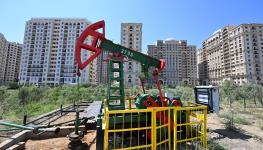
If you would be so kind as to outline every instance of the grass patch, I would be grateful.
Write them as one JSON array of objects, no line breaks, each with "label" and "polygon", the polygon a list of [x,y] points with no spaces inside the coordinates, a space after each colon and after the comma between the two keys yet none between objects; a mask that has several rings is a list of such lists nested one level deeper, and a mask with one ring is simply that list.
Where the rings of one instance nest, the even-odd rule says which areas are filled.
[{"label": "grass patch", "polygon": [[249,125],[252,123],[248,120],[246,120],[248,119],[238,114],[233,114],[233,119],[232,121],[231,112],[223,112],[218,114],[219,117],[224,119],[224,121],[223,122],[226,128],[231,129],[234,125],[235,124]]},{"label": "grass patch", "polygon": [[230,118],[230,114],[227,112],[220,112],[218,115],[218,117],[226,119],[229,119]]},{"label": "grass patch", "polygon": [[238,116],[234,116],[234,123],[245,125],[249,125],[252,123],[250,122],[244,117],[237,115]]},{"label": "grass patch", "polygon": [[226,150],[223,146],[216,142],[214,141],[216,140],[208,140],[208,149],[211,150]]}]

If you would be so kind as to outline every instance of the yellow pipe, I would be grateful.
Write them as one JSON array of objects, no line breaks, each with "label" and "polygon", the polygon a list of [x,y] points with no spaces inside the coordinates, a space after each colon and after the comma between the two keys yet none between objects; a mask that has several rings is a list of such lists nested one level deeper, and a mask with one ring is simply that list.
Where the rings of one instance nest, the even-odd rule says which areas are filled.
[{"label": "yellow pipe", "polygon": [[169,150],[171,149],[171,121],[170,117],[171,119],[170,113],[171,115],[171,110],[168,110],[168,119],[169,117],[168,122],[168,138],[169,142],[168,140],[168,146]]},{"label": "yellow pipe", "polygon": [[156,146],[158,146],[169,141],[168,139],[165,140],[156,144]]},{"label": "yellow pipe", "polygon": [[204,128],[203,126],[204,130],[203,128],[204,133],[203,138],[203,145],[206,149],[207,147],[207,109],[202,110],[204,111]]},{"label": "yellow pipe", "polygon": [[157,126],[156,129],[158,129],[168,126],[168,124],[164,124],[164,125]]},{"label": "yellow pipe", "polygon": [[202,137],[203,136],[199,136],[197,137],[191,138],[180,140],[176,141],[179,143],[186,142],[187,141],[191,141],[197,139],[201,139]]},{"label": "yellow pipe", "polygon": [[125,148],[115,149],[112,150],[126,150],[137,149],[151,147],[151,145],[149,144],[148,145],[138,146],[129,147]]},{"label": "yellow pipe", "polygon": [[178,110],[174,109],[174,119],[173,117],[174,125],[174,140],[173,138],[174,144],[174,150],[177,150],[177,111]]},{"label": "yellow pipe", "polygon": [[151,136],[152,140],[152,149],[156,149],[156,111],[157,110],[153,109],[152,114],[152,136],[151,134],[152,138]]}]

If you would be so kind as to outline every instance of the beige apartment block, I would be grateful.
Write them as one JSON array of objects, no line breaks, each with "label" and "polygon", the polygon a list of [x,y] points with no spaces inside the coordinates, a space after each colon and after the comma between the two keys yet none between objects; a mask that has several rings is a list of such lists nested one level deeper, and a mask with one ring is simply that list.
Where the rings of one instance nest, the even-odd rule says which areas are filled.
[{"label": "beige apartment block", "polygon": [[108,60],[109,52],[107,51],[102,51],[100,55],[98,56],[97,61],[97,73],[96,82],[100,84],[107,84],[108,80],[108,63],[107,58]]},{"label": "beige apartment block", "polygon": [[[86,19],[64,18],[33,18],[26,22],[24,38],[24,45],[23,49],[21,67],[20,66],[19,83],[22,84],[40,84],[49,85],[72,84],[77,84],[79,79],[79,83],[84,84],[96,84],[96,60],[91,64],[81,71],[81,76],[78,78],[76,74],[77,72],[77,68],[75,60],[75,43],[77,39],[85,28],[90,24]],[[90,55],[90,51],[82,51],[81,56],[82,60],[86,60]]]},{"label": "beige apartment block", "polygon": [[8,42],[7,51],[6,67],[5,70],[5,83],[9,83],[18,82],[19,69],[21,60],[22,49],[23,45],[15,42]]},{"label": "beige apartment block", "polygon": [[[203,53],[203,60],[200,60],[198,65],[206,68],[207,72],[203,72],[207,75],[201,79],[203,71],[199,70],[199,80],[201,84],[206,82],[203,81],[209,81],[205,84],[221,85],[224,80],[228,80],[230,79],[234,80],[236,84],[242,85],[248,83],[263,84],[263,24],[241,24],[237,26],[227,26],[217,31],[211,36],[203,42],[203,46],[200,53]],[[208,66],[204,66],[204,62],[206,62]]]},{"label": "beige apartment block", "polygon": [[[134,50],[137,51],[141,52],[142,50],[142,23],[122,23],[121,26],[121,45]],[[127,86],[140,85],[139,74],[140,76],[141,70],[141,65],[140,63],[129,59],[127,63],[126,61],[124,64],[124,81],[125,86]]]},{"label": "beige apartment block", "polygon": [[199,49],[197,52],[197,63],[198,77],[197,77],[199,81],[199,84],[202,85],[207,85],[209,81],[208,80],[207,70],[207,66],[206,51],[202,49]]},{"label": "beige apartment block", "polygon": [[167,40],[165,41],[161,40],[157,40],[156,44],[154,45],[148,45],[148,55],[154,57],[158,59],[164,59],[166,62],[166,66],[164,70],[160,75],[159,78],[162,84],[171,86],[175,87],[177,85],[182,83],[186,83],[190,85],[196,85],[197,81],[197,72],[196,51],[196,46],[191,45],[187,45],[187,41],[185,40]]},{"label": "beige apartment block", "polygon": [[18,77],[19,69],[21,58],[22,48],[22,44],[17,43],[13,42],[10,42],[5,39],[4,35],[0,33],[0,68],[1,66],[0,75],[0,85],[5,84],[13,83],[14,82],[18,82]]}]

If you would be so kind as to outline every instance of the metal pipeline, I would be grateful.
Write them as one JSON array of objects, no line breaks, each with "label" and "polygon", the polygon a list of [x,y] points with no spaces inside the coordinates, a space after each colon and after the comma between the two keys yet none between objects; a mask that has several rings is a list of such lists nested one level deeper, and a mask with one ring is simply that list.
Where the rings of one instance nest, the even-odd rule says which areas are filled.
[{"label": "metal pipeline", "polygon": [[[12,127],[15,127],[10,129],[14,130],[14,128],[26,130],[30,130],[34,132],[32,133],[44,132],[48,131],[49,132],[55,132],[56,135],[60,130],[60,128],[44,128],[32,127],[20,125],[12,123],[6,122],[0,122],[0,125]],[[3,130],[5,130],[4,128]]]},{"label": "metal pipeline", "polygon": [[13,131],[21,130],[22,129],[14,128],[2,128],[4,129],[0,129],[0,132],[4,132]]}]

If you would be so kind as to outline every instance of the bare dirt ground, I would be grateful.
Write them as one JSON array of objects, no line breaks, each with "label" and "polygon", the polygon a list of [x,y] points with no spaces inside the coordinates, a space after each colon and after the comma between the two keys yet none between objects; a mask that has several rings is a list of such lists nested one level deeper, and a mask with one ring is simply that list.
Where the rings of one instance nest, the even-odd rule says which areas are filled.
[{"label": "bare dirt ground", "polygon": [[263,150],[263,130],[253,125],[236,125],[237,129],[238,130],[232,130],[226,129],[223,123],[222,124],[222,119],[220,118],[215,114],[209,114],[207,119],[208,125],[209,134],[208,135],[208,139],[214,141],[223,147],[228,150]]},{"label": "bare dirt ground", "polygon": [[[59,118],[51,123],[50,124],[51,125],[65,122],[73,120],[76,118],[75,115],[75,113],[69,113],[65,115],[60,118]],[[18,133],[19,131],[20,133],[19,129],[18,131],[6,132],[0,132],[0,143],[8,139],[12,136]],[[43,122],[43,125],[45,125],[49,124],[49,122],[51,119],[52,121],[52,117],[50,120],[45,120],[47,121]],[[4,126],[0,126],[0,130],[2,128],[7,128]]]},{"label": "bare dirt ground", "polygon": [[[217,114],[209,114],[207,119],[208,125],[208,140],[216,143],[228,150],[263,150],[263,130],[257,126],[259,121],[263,120],[263,115],[261,110],[252,113],[251,110],[244,112],[235,112],[241,115],[245,115],[246,119],[252,124],[248,125],[235,124],[237,130],[226,129],[223,123],[223,118],[219,118]],[[53,150],[51,149],[58,150],[64,150],[68,149],[69,141],[65,136],[60,138],[56,138],[43,140],[28,140],[25,146],[26,150]],[[86,149],[91,150],[96,149],[96,130],[91,130],[93,131],[88,132],[82,140],[82,146]],[[75,119],[75,113],[70,113],[60,118],[52,123],[59,123]],[[6,134],[0,133],[0,143],[11,135],[16,132]],[[212,148],[214,150],[218,150],[213,148]]]},{"label": "bare dirt ground", "polygon": [[[61,137],[63,138],[57,138],[42,140],[35,140],[37,141],[32,140],[28,140],[25,145],[25,149],[28,150],[67,150],[70,141],[65,137]],[[81,145],[81,149],[90,150],[96,150],[96,131],[94,130],[90,131],[88,131],[88,132],[84,137],[82,140],[82,144],[81,144],[77,147],[73,147],[70,149],[79,149],[79,146]]]},{"label": "bare dirt ground", "polygon": [[[74,112],[70,113],[69,113],[65,115],[62,115],[64,116],[56,120],[49,124],[51,125],[65,122],[75,120],[76,118],[76,113],[72,113]],[[48,122],[49,121],[45,122],[48,123]]]}]

